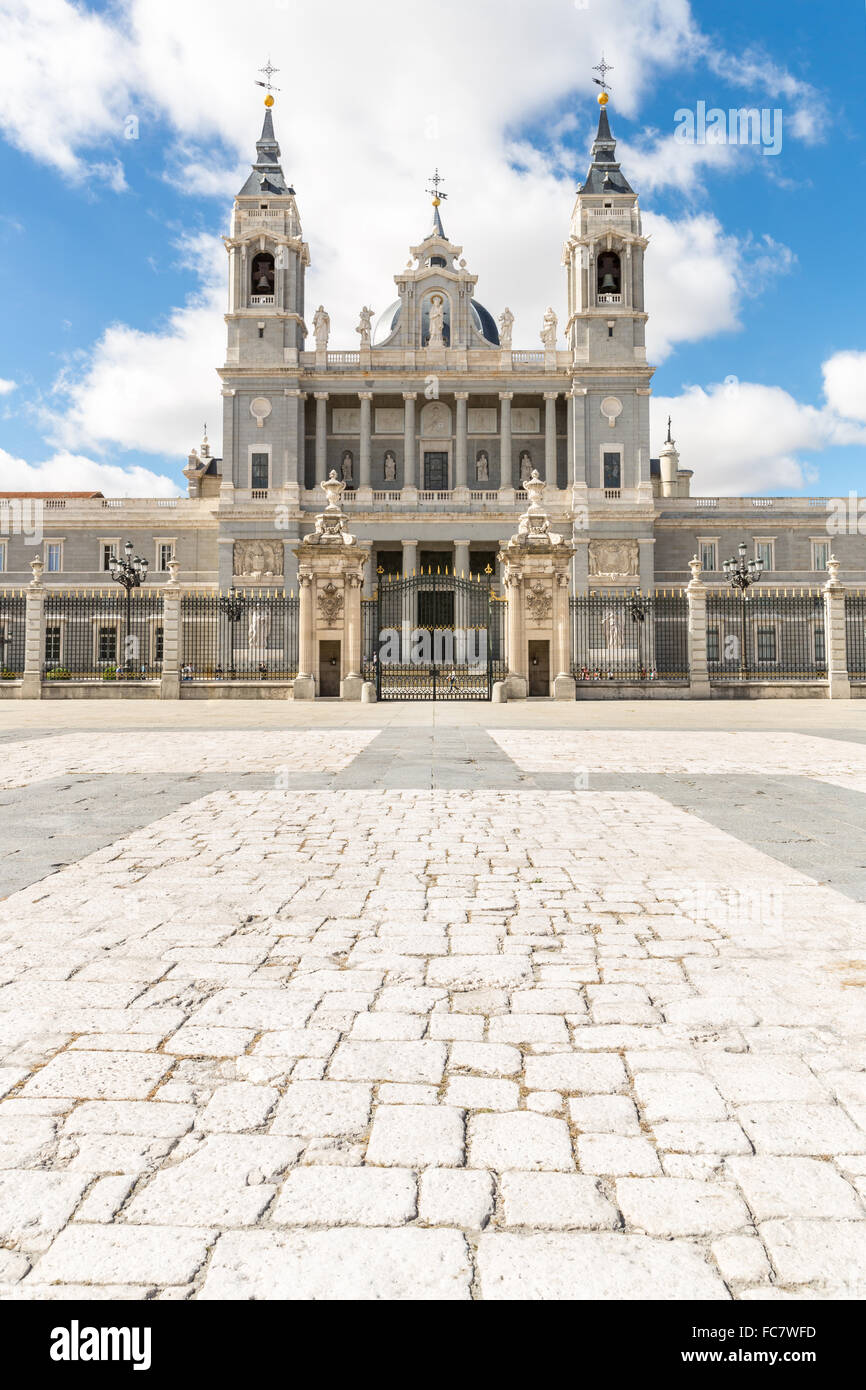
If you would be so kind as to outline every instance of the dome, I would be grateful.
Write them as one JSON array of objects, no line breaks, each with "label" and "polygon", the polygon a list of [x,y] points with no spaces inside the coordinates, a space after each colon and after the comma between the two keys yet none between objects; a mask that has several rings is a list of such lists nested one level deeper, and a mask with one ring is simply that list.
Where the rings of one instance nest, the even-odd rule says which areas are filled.
[{"label": "dome", "polygon": [[377,346],[385,342],[391,335],[396,328],[400,315],[402,304],[398,299],[381,313],[376,323],[372,338],[372,345]]},{"label": "dome", "polygon": [[[482,305],[474,300],[469,302],[473,327],[490,346],[499,346],[500,342],[497,326],[492,314]],[[397,327],[402,309],[402,302],[398,300],[389,305],[379,316],[372,335],[372,346],[381,346],[387,342]],[[429,298],[422,303],[421,314],[422,340],[426,340],[429,330]],[[443,338],[446,345],[450,345],[450,305],[446,295],[444,309]]]}]

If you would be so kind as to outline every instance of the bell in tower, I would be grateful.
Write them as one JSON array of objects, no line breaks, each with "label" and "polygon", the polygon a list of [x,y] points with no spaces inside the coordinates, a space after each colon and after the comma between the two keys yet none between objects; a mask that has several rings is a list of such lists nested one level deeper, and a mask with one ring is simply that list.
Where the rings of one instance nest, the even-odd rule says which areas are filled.
[{"label": "bell in tower", "polygon": [[619,294],[621,289],[620,257],[614,252],[606,252],[599,255],[598,266],[598,291],[599,295],[614,294]]},{"label": "bell in tower", "polygon": [[260,253],[253,258],[251,270],[251,293],[255,295],[269,295],[274,293],[274,257],[269,253]]}]

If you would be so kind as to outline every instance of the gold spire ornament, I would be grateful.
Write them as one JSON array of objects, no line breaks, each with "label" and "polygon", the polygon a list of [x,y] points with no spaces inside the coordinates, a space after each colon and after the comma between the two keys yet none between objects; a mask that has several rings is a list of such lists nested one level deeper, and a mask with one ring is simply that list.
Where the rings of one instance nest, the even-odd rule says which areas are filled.
[{"label": "gold spire ornament", "polygon": [[600,78],[593,78],[593,82],[601,87],[602,89],[597,98],[598,104],[603,108],[607,105],[610,99],[609,94],[609,88],[606,82],[606,72],[614,70],[613,66],[606,64],[603,52],[602,54],[601,63],[593,68],[592,70],[601,74]]},{"label": "gold spire ornament", "polygon": [[270,59],[268,59],[267,65],[260,70],[265,76],[266,80],[262,81],[254,79],[255,84],[266,89],[267,94],[264,100],[264,104],[266,108],[270,108],[274,106],[275,102],[272,92],[280,89],[274,86],[271,81],[272,76],[280,70],[270,65]]}]

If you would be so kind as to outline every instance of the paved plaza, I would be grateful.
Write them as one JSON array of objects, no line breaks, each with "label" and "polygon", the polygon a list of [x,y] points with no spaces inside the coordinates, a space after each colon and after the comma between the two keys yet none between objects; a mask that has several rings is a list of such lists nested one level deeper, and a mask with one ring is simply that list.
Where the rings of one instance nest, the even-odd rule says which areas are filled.
[{"label": "paved plaza", "polygon": [[62,701],[0,707],[0,1289],[3,1299],[857,1299],[866,1296],[866,701],[813,701],[375,706],[245,701],[178,703]]}]

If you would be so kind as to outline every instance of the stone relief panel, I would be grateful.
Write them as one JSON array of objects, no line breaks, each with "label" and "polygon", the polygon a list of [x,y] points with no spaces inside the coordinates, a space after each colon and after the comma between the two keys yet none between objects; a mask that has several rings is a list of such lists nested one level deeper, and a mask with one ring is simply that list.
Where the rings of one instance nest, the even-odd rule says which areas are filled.
[{"label": "stone relief panel", "polygon": [[535,622],[540,623],[545,621],[550,617],[552,608],[552,599],[548,588],[540,582],[536,582],[526,593],[526,606],[530,616]]},{"label": "stone relief panel", "polygon": [[360,408],[334,407],[332,414],[332,428],[334,433],[345,433],[358,434],[360,430]]},{"label": "stone relief panel", "polygon": [[402,434],[404,427],[404,412],[402,408],[375,408],[375,432],[382,434]]},{"label": "stone relief panel", "polygon": [[451,413],[449,408],[444,402],[434,401],[424,406],[420,413],[421,436],[430,438],[451,436]]},{"label": "stone relief panel", "polygon": [[282,543],[256,539],[241,541],[235,541],[233,549],[233,575],[254,578],[261,576],[283,576],[283,568],[284,552]]},{"label": "stone relief panel", "polygon": [[497,412],[495,407],[487,408],[476,407],[467,409],[467,425],[469,434],[495,434],[497,430]]},{"label": "stone relief panel", "polygon": [[607,578],[624,578],[637,577],[639,573],[639,549],[637,540],[591,540],[589,544],[589,574],[596,577]]},{"label": "stone relief panel", "polygon": [[512,409],[512,434],[523,434],[538,433],[540,429],[540,412],[538,408],[519,407]]},{"label": "stone relief panel", "polygon": [[320,621],[324,626],[331,627],[336,626],[341,619],[344,603],[343,593],[332,581],[328,581],[318,593],[317,598]]}]

